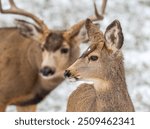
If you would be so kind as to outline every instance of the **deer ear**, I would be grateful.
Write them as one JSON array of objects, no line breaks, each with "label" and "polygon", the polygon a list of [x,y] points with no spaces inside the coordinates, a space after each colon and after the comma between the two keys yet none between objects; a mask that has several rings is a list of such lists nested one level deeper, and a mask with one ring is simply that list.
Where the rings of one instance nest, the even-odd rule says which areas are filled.
[{"label": "deer ear", "polygon": [[23,20],[17,20],[19,19],[15,20],[15,22],[17,26],[17,27],[22,35],[26,37],[28,37],[34,40],[39,41],[40,40],[42,36],[42,32],[41,31],[38,27],[33,24]]},{"label": "deer ear", "polygon": [[[87,28],[86,30],[85,26],[83,26],[80,31],[78,35],[77,34],[77,38],[78,38],[80,43],[88,43],[89,41],[88,35],[87,32]],[[100,24],[98,23],[94,23],[95,26],[97,26],[97,28],[100,28]]]},{"label": "deer ear", "polygon": [[85,28],[85,26],[84,26],[79,30],[78,34],[73,37],[76,38],[78,41],[80,45],[80,43],[84,43],[88,42],[88,38],[87,31]]},{"label": "deer ear", "polygon": [[119,21],[118,20],[114,20],[106,29],[105,35],[104,35],[106,40],[106,44],[107,48],[112,50],[114,51],[118,50],[122,47],[124,38],[123,35],[121,26]]}]

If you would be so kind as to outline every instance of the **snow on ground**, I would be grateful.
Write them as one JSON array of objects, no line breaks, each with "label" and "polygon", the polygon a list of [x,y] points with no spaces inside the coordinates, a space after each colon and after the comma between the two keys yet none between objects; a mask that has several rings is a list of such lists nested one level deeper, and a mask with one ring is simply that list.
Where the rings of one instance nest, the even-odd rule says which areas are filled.
[{"label": "snow on ground", "polygon": [[[150,79],[150,14],[149,16],[150,8],[150,0],[134,0],[130,1],[124,0],[108,0],[108,1],[105,19],[101,23],[101,28],[103,32],[108,24],[115,19],[120,20],[123,30],[125,39],[123,49],[124,56],[125,60],[124,60],[126,72],[126,76],[129,92],[134,104],[136,111],[150,111]],[[55,29],[61,29],[66,28],[72,25],[78,21],[82,19],[87,17],[93,13],[92,0],[42,0],[36,1],[38,0],[15,0],[18,6],[23,7],[21,8],[27,9],[43,19],[50,28]],[[73,83],[69,83],[71,82],[64,81],[61,85],[56,88],[49,96],[47,96],[45,100],[38,105],[38,111],[65,111],[66,107],[67,99],[69,95],[77,86],[79,82]],[[14,26],[13,22],[14,18],[20,18],[20,16],[0,15],[0,27],[5,26]],[[15,111],[15,106],[10,106],[6,111]],[[3,3],[6,9],[9,2],[3,0]],[[82,45],[81,50],[85,49],[86,45]],[[101,4],[101,0],[97,0],[97,4]]]}]

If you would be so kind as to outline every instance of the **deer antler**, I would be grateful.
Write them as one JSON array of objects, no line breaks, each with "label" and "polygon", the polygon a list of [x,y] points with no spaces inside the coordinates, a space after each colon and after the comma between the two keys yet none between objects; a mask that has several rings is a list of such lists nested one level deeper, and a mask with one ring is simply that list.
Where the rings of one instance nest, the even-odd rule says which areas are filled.
[{"label": "deer antler", "polygon": [[[94,21],[103,20],[105,12],[107,1],[108,0],[102,0],[102,3],[101,14],[99,14],[96,4],[95,0],[93,0],[94,6],[95,15],[93,16],[87,17],[92,21]],[[81,20],[81,21],[74,25],[65,33],[65,37],[71,38],[69,37],[71,37],[77,33],[78,33],[81,28],[82,28],[85,23],[86,20]]]},{"label": "deer antler", "polygon": [[45,36],[47,36],[48,30],[49,30],[46,24],[44,24],[44,22],[40,19],[34,15],[22,9],[18,8],[15,4],[13,0],[9,0],[10,6],[11,6],[9,10],[8,8],[7,10],[2,9],[2,5],[1,0],[0,1],[0,12],[6,14],[13,14],[22,15],[30,18],[36,22],[38,24]]},{"label": "deer antler", "polygon": [[106,14],[105,13],[106,8],[107,0],[103,0],[101,11],[102,15]]}]

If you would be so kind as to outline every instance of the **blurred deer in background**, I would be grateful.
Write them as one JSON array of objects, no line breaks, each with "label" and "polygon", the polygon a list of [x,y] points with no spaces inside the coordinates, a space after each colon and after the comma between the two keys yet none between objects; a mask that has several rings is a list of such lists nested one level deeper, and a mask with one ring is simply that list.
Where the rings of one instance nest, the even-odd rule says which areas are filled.
[{"label": "blurred deer in background", "polygon": [[[7,105],[16,105],[18,111],[36,111],[36,105],[44,99],[46,95],[59,85],[64,79],[63,74],[64,70],[68,67],[78,58],[80,49],[79,48],[80,43],[85,40],[80,34],[80,29],[84,26],[85,20],[82,20],[78,23],[66,30],[52,30],[48,29],[47,25],[40,19],[34,15],[22,9],[18,8],[15,4],[13,0],[9,0],[11,8],[7,10],[2,9],[2,4],[0,0],[0,12],[6,14],[15,14],[25,16],[31,18],[35,23],[35,24],[22,20],[16,20],[17,26],[18,27],[0,28],[0,111],[5,111]],[[98,13],[95,2],[94,3],[95,12],[96,16],[89,17],[92,21],[101,20],[103,19],[104,12],[106,4],[106,0],[103,0],[102,9],[102,16]]]},{"label": "blurred deer in background", "polygon": [[124,39],[121,26],[118,20],[113,21],[107,28],[105,34],[104,34],[94,25],[90,19],[87,19],[86,23],[86,27],[89,39],[91,41],[91,45],[82,55],[79,59],[66,70],[64,74],[67,78],[71,79],[91,81],[94,83],[92,84],[85,84],[87,83],[82,84],[71,94],[69,98],[67,107],[67,111],[82,112],[98,111],[113,112],[130,112],[134,111],[134,108],[130,98],[128,92],[125,79],[125,75],[123,63],[123,56],[121,50],[120,50],[123,44]]}]

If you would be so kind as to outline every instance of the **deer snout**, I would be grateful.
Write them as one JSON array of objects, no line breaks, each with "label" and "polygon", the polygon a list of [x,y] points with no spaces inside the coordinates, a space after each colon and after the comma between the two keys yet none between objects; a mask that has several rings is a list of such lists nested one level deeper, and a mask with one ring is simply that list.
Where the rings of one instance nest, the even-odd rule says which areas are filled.
[{"label": "deer snout", "polygon": [[70,70],[65,70],[64,74],[65,78],[69,77],[68,78],[72,75],[71,74]]},{"label": "deer snout", "polygon": [[56,70],[54,69],[56,68],[47,67],[47,66],[43,68],[40,70],[40,73],[44,76],[54,75]]}]

